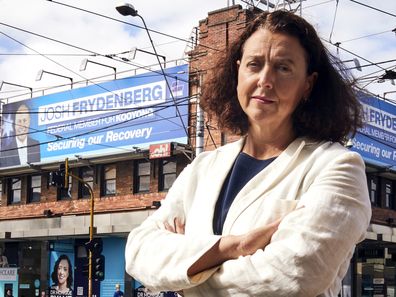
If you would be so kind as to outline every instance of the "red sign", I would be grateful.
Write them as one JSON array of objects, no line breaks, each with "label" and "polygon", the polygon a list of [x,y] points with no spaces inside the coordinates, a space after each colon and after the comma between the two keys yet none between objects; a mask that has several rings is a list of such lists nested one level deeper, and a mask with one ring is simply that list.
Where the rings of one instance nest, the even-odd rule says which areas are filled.
[{"label": "red sign", "polygon": [[152,159],[159,158],[170,157],[171,155],[171,143],[165,143],[161,144],[156,144],[150,145],[149,150],[149,158]]}]

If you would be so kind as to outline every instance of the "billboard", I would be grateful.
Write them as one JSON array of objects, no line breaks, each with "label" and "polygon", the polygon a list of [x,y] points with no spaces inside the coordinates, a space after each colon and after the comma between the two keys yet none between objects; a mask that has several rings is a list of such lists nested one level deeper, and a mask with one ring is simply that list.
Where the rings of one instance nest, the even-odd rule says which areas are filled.
[{"label": "billboard", "polygon": [[362,105],[363,111],[363,118],[364,124],[362,128],[360,128],[355,136],[352,140],[353,144],[352,150],[358,152],[367,160],[372,160],[373,162],[382,163],[388,166],[396,166],[396,106],[390,103],[372,96],[367,95],[363,93],[359,93],[359,99]]},{"label": "billboard", "polygon": [[60,161],[74,156],[83,157],[92,157],[132,152],[137,148],[148,148],[150,144],[168,142],[188,143],[185,129],[188,119],[188,65],[181,65],[165,69],[167,84],[161,72],[150,72],[130,77],[47,95],[4,105],[2,113],[2,123],[0,164],[1,168],[24,165],[31,163],[37,164]]},{"label": "billboard", "polygon": [[76,295],[73,292],[73,286],[74,264],[74,254],[69,252],[70,253],[60,253],[55,251],[51,251],[50,263],[50,267],[52,267],[52,271],[50,273],[51,286],[48,289],[47,296],[52,297],[71,297]]}]

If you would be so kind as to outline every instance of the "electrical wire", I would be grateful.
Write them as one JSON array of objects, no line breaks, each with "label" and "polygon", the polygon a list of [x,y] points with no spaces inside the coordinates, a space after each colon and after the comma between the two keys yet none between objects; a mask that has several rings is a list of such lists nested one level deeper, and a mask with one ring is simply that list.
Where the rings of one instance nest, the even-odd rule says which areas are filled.
[{"label": "electrical wire", "polygon": [[[128,123],[145,116],[147,115],[141,115],[143,116],[132,118],[134,119],[124,121],[110,125],[85,132],[65,137],[58,138],[55,140],[47,141],[36,144],[23,146],[19,148],[21,148],[27,148],[31,147],[44,145],[61,141],[70,140],[76,138],[103,131]],[[169,120],[173,118],[178,118],[177,114],[176,116],[170,116],[170,117],[159,120],[158,119],[150,121],[147,121],[143,124],[147,124],[165,120]],[[17,150],[18,148],[12,148],[8,149],[2,149],[2,152],[8,151]],[[119,147],[115,147],[109,146],[113,148],[117,148]],[[188,115],[188,113],[183,115],[184,116]],[[172,122],[173,123],[177,125],[176,123]],[[101,144],[96,144],[99,145]]]},{"label": "electrical wire", "polygon": [[[62,138],[61,136],[55,135],[52,133],[45,132],[52,129],[59,129],[63,128],[64,129],[70,126],[74,126],[76,124],[85,124],[97,120],[97,118],[88,118],[88,119],[72,123],[68,123],[63,125],[59,125],[47,127],[44,129],[34,129],[30,128],[31,130],[35,130],[27,133],[21,134],[19,135],[31,135],[37,133],[45,133],[54,136],[58,139]],[[153,113],[164,110],[167,108],[173,107],[174,102],[167,102],[169,103],[164,105],[162,104],[158,104],[150,106],[136,108],[118,109],[123,112],[110,114],[106,116],[101,116],[101,118],[108,118],[121,115],[126,114],[133,111],[138,111],[143,109],[152,108],[159,108],[159,110],[153,111]],[[191,99],[188,95],[187,97],[183,97],[177,98],[181,101],[177,105],[184,106],[183,102],[187,102]],[[31,111],[23,113],[18,113],[19,114],[27,114],[31,115],[37,113],[47,114],[44,112],[34,112]],[[12,124],[16,125],[12,121],[8,121],[3,117],[2,121],[6,123]],[[0,136],[0,140],[8,138],[10,136]],[[15,112],[4,112],[4,114],[18,114]],[[66,113],[70,111],[65,111],[62,113]],[[110,111],[116,111],[115,109]],[[60,111],[55,113],[61,113]],[[139,116],[134,118],[140,118]],[[146,116],[146,114],[141,116]],[[96,132],[95,130],[91,132]],[[122,122],[118,124],[122,124]]]},{"label": "electrical wire", "polygon": [[[98,16],[111,20],[118,22],[135,27],[141,29],[145,29],[144,27],[127,22],[98,13],[78,7],[67,4],[60,2],[51,0],[51,3],[53,3],[64,6],[74,9]],[[180,38],[175,36],[152,29],[148,29],[150,32],[165,36],[171,38],[188,43],[192,43],[192,41],[187,39]],[[216,51],[220,51],[218,49],[212,48],[208,46],[205,46],[206,48],[211,49]],[[191,44],[192,47],[195,44]]]},{"label": "electrical wire", "polygon": [[338,8],[339,0],[336,0],[336,5],[334,14],[333,19],[331,30],[329,37],[329,41],[331,42],[331,39],[334,29],[335,22],[337,14]]},{"label": "electrical wire", "polygon": [[388,31],[378,32],[380,33],[375,33],[363,36],[342,41],[339,42],[342,44],[348,42],[349,42],[365,38],[379,35],[386,33],[392,32],[392,30],[386,30]]},{"label": "electrical wire", "polygon": [[[106,55],[102,54],[77,46],[68,43],[49,37],[43,35],[27,30],[0,22],[0,25],[2,25],[16,30],[36,36],[45,39],[49,40],[53,42],[58,43],[83,51],[88,52],[96,56],[99,56],[114,60],[123,63],[137,67],[137,69],[144,69],[148,71],[154,72],[162,75],[162,73],[158,71],[150,69],[146,66],[143,66],[136,63],[133,63],[112,55]],[[0,31],[0,33],[4,35],[18,43],[30,49],[30,48],[14,38],[5,33]],[[80,74],[73,71],[62,65],[61,67],[66,69],[80,77],[81,77],[85,80],[89,80]],[[36,53],[44,57],[45,55],[38,52],[38,51],[31,49]],[[48,56],[47,59],[52,60]]]},{"label": "electrical wire", "polygon": [[385,11],[379,9],[372,6],[370,6],[366,4],[353,0],[349,0],[353,2],[369,8],[380,12],[391,16],[396,17],[396,15]]}]

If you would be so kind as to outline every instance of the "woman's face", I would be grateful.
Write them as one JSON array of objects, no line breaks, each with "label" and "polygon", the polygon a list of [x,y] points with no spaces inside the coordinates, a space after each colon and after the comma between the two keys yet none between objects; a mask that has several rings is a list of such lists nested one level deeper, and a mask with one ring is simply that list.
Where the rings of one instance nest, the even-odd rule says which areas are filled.
[{"label": "woman's face", "polygon": [[259,29],[247,39],[244,45],[242,58],[238,62],[238,85],[237,89],[238,99],[243,110],[248,117],[250,126],[258,126],[277,133],[285,131],[292,132],[292,114],[302,99],[308,97],[311,90],[317,74],[307,75],[307,64],[305,55],[305,51],[300,44],[297,38],[285,34],[277,33],[272,33],[265,29]]},{"label": "woman's face", "polygon": [[62,259],[59,264],[57,273],[58,277],[58,285],[67,284],[67,280],[69,275],[69,265],[67,260],[63,259]]}]

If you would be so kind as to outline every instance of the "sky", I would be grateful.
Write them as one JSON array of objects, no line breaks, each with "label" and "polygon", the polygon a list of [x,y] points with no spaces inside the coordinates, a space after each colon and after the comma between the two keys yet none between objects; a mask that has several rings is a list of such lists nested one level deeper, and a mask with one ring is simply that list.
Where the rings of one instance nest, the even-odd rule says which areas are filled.
[{"label": "sky", "polygon": [[[152,69],[158,69],[157,61],[154,55],[138,51],[135,58],[128,63],[122,62],[121,58],[130,58],[128,52],[134,47],[147,51],[153,52],[146,30],[141,29],[142,23],[140,18],[120,15],[115,8],[120,2],[111,0],[61,0],[57,1],[39,0],[0,0],[0,81],[32,87],[34,97],[71,88],[69,79],[45,73],[40,81],[36,81],[37,72],[42,69],[46,71],[73,78],[75,88],[85,86],[88,80],[98,82],[114,79],[114,67],[117,72],[117,78],[127,77],[150,69],[147,65],[152,65]],[[362,71],[352,70],[352,74],[359,80],[359,85],[372,93],[396,102],[396,87],[391,80],[379,81],[378,77],[384,74],[386,69],[396,71],[396,29],[396,4],[396,0],[304,0],[302,4],[302,14],[317,30],[325,45],[349,67],[355,67],[353,59],[357,57],[362,67]],[[177,0],[159,1],[135,0],[130,2],[144,19],[151,32],[151,37],[158,53],[166,58],[167,67],[182,63],[194,28],[207,17],[208,12],[225,7],[233,2],[247,8],[246,2],[259,3],[259,1],[193,0]],[[4,102],[27,99],[30,95],[28,89],[4,84],[0,91],[0,99]],[[81,61],[85,58],[108,66],[88,62],[85,72],[80,70]],[[283,1],[271,0],[280,8],[284,8]],[[296,3],[285,8],[297,8]],[[259,4],[259,8],[266,9],[266,5]],[[334,44],[340,41],[339,50]],[[365,66],[373,63],[382,63],[377,65]],[[49,87],[63,86],[47,90]],[[102,57],[106,55],[114,58]]]}]

